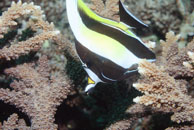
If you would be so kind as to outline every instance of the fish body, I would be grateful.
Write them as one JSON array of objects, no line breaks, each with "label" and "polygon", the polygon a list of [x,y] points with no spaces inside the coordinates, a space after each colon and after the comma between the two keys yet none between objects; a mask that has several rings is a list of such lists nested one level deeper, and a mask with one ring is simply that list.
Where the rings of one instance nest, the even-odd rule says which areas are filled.
[{"label": "fish body", "polygon": [[126,17],[121,17],[121,22],[117,22],[109,19],[104,18],[96,14],[86,6],[86,4],[81,0],[66,0],[66,4],[68,20],[76,40],[75,46],[79,57],[85,70],[89,76],[88,81],[88,85],[85,89],[86,92],[92,88],[99,82],[112,82],[120,80],[127,78],[134,73],[137,72],[137,65],[140,59],[145,58],[150,61],[155,61],[155,54],[146,47],[139,37],[136,36],[130,29],[134,28],[143,27],[147,27],[147,25],[142,22],[125,9],[124,5],[119,1],[120,12],[120,16],[122,15]]}]

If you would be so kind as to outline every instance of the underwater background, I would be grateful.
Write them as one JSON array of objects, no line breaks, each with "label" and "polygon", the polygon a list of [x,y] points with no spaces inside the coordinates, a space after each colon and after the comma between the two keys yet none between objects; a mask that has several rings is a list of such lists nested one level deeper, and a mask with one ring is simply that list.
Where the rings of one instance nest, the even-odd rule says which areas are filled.
[{"label": "underwater background", "polygon": [[[65,0],[25,0],[19,1],[13,0],[1,0],[0,3],[0,123],[0,129],[5,130],[26,130],[30,129],[37,130],[137,130],[194,130],[194,29],[194,0],[122,0],[130,12],[131,12],[149,26],[149,30],[136,30],[135,33],[147,44],[156,43],[156,47],[152,48],[158,58],[155,63],[149,63],[143,60],[139,65],[139,74],[134,75],[129,79],[113,83],[99,83],[90,94],[84,93],[84,88],[87,84],[87,75],[82,66],[76,53],[74,45],[74,38],[67,19]],[[118,0],[85,0],[88,6],[95,12],[101,16],[117,21],[119,21],[118,10],[119,12]]]}]

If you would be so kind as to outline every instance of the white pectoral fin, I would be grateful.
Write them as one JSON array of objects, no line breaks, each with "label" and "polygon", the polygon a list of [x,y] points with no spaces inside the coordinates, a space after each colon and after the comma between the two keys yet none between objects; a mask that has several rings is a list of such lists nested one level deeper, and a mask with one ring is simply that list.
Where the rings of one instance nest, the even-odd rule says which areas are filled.
[{"label": "white pectoral fin", "polygon": [[89,76],[88,79],[88,84],[85,89],[85,92],[87,92],[94,87],[95,87],[96,83],[97,82],[93,81]]},{"label": "white pectoral fin", "polygon": [[96,84],[88,84],[85,89],[85,92],[87,92],[93,88],[94,88]]},{"label": "white pectoral fin", "polygon": [[102,82],[94,72],[88,68],[84,68],[85,70],[88,74],[89,75],[88,80],[88,84],[85,89],[85,92],[88,92],[90,89],[95,87],[98,82]]}]

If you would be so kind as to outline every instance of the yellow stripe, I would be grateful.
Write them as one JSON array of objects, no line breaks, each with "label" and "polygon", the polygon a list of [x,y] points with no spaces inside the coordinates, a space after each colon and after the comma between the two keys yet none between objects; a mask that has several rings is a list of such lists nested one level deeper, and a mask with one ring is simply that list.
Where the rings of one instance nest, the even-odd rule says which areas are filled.
[{"label": "yellow stripe", "polygon": [[108,25],[110,25],[114,27],[118,28],[124,31],[130,35],[131,36],[136,38],[136,35],[132,33],[129,29],[129,27],[124,24],[125,23],[113,21],[99,16],[97,15],[89,8],[87,6],[82,0],[78,0],[78,7],[87,15],[91,18],[99,22],[104,23]]},{"label": "yellow stripe", "polygon": [[[102,34],[96,32],[87,28],[82,26],[82,27],[79,28],[80,32],[80,37],[81,37],[85,40],[87,40],[87,42],[84,42],[84,46],[96,53],[102,56],[112,60],[115,61],[115,60],[120,61],[125,60],[122,58],[125,58],[127,49],[120,43],[116,40],[112,38]],[[119,64],[116,62],[115,62],[115,63]],[[95,50],[97,51],[94,51]],[[107,51],[108,50],[110,51]]]}]

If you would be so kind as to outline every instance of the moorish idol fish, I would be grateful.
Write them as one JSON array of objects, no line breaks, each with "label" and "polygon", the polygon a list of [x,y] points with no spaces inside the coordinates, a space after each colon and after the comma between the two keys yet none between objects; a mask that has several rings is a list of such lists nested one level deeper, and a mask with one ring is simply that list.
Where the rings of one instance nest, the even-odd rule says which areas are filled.
[{"label": "moorish idol fish", "polygon": [[151,62],[155,60],[155,54],[147,47],[144,44],[139,37],[136,36],[130,29],[148,27],[147,25],[142,22],[133,15],[126,9],[121,1],[119,1],[119,7],[120,23],[100,16],[95,13],[81,0],[66,0],[66,4],[68,20],[76,40],[75,42],[76,50],[84,68],[88,75],[88,84],[85,89],[85,92],[87,92],[92,88],[99,82],[112,82],[122,80],[127,78],[137,71],[137,66],[140,59],[146,59]]}]

